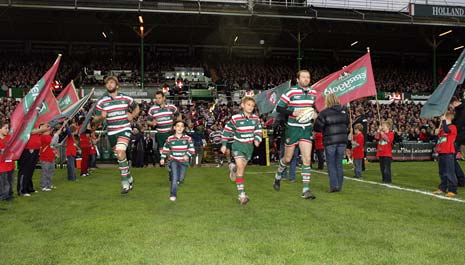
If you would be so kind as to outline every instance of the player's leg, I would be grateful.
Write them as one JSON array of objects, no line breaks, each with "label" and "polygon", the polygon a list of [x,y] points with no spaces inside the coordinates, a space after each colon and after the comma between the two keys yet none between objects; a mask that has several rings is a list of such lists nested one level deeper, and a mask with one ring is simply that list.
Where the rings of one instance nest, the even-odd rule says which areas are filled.
[{"label": "player's leg", "polygon": [[236,184],[238,192],[238,199],[241,204],[245,204],[248,202],[248,198],[246,195],[244,185],[244,177],[245,169],[247,165],[247,161],[245,157],[241,154],[238,154],[240,155],[234,157],[234,158],[236,162],[236,170],[237,174],[236,179]]},{"label": "player's leg", "polygon": [[118,166],[120,171],[121,177],[122,189],[121,193],[125,194],[129,192],[129,190],[133,188],[133,179],[130,173],[129,167],[129,163],[127,157],[126,151],[130,140],[130,133],[125,133],[119,134],[110,138],[116,139],[116,143],[114,146],[114,151],[118,161]]},{"label": "player's leg", "polygon": [[179,168],[180,162],[173,160],[166,166],[171,169],[171,183],[170,188],[171,186],[170,193],[170,199],[171,201],[175,201],[177,196],[177,192],[179,177],[180,171],[179,173]]},{"label": "player's leg", "polygon": [[228,160],[228,166],[230,173],[230,177],[231,181],[235,181],[236,179],[236,165],[233,157],[232,156],[231,151],[232,145],[228,144],[227,147],[225,154],[225,155]]},{"label": "player's leg", "polygon": [[305,139],[301,139],[299,142],[299,149],[301,153],[302,163],[302,169],[301,173],[303,186],[302,193],[302,197],[306,199],[315,199],[316,197],[311,193],[310,188],[311,171],[310,164],[312,145],[312,144],[311,140]]}]

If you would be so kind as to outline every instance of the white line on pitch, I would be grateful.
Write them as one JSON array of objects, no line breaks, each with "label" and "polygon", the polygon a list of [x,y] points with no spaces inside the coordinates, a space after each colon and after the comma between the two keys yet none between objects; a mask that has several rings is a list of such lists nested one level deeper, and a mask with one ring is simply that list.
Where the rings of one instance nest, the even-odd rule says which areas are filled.
[{"label": "white line on pitch", "polygon": [[[412,192],[434,197],[438,198],[438,199],[454,201],[458,202],[465,203],[465,200],[456,198],[452,198],[434,194],[430,192],[415,189],[407,188],[402,187],[390,184],[382,183],[371,181],[352,178],[345,176],[344,177],[344,178],[350,180],[375,185],[387,187],[387,188],[400,190]],[[274,171],[272,172],[249,172],[245,174],[273,174],[276,172]],[[316,173],[328,175],[328,174],[329,173],[316,170],[311,170],[311,171]],[[299,172],[301,171],[295,171],[297,172],[295,173]]]}]

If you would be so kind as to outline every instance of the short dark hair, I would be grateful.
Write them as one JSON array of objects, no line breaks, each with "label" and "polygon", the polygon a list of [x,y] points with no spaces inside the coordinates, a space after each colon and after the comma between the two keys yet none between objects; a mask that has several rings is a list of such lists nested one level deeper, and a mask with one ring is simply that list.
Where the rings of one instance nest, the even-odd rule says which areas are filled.
[{"label": "short dark hair", "polygon": [[187,127],[186,121],[185,123],[183,120],[175,120],[173,124],[173,128],[174,127],[179,123],[181,123],[185,126],[183,127]]},{"label": "short dark hair", "polygon": [[310,76],[310,72],[307,70],[299,70],[296,75],[298,79],[299,77],[300,79],[300,75],[303,73],[308,73]]},{"label": "short dark hair", "polygon": [[165,96],[164,92],[159,90],[160,91],[156,91],[155,96],[157,95],[161,95],[162,97],[166,97]]}]

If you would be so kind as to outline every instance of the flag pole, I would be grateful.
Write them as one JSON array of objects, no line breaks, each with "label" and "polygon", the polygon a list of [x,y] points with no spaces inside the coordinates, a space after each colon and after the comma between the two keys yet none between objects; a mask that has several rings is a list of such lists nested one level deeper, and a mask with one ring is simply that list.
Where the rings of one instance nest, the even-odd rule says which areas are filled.
[{"label": "flag pole", "polygon": [[[380,110],[378,98],[377,93],[377,88],[376,90],[376,94],[375,96],[377,109],[378,119],[379,124],[381,124]],[[368,53],[370,53],[370,47],[368,47],[366,48]],[[370,56],[371,58],[371,55]]]},{"label": "flag pole", "polygon": [[349,113],[349,125],[351,126],[350,130],[352,133],[352,113],[350,103],[351,102],[347,103],[347,105]]}]

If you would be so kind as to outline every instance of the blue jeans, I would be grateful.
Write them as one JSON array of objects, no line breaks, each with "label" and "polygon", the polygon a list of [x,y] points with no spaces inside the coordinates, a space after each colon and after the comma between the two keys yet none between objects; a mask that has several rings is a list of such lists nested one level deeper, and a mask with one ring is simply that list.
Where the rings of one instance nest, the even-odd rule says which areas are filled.
[{"label": "blue jeans", "polygon": [[92,154],[89,156],[90,162],[89,168],[96,168],[96,156],[98,155],[94,154]]},{"label": "blue jeans", "polygon": [[187,166],[188,165],[185,165],[180,162],[173,160],[172,162],[171,160],[169,165],[171,169],[171,187],[170,196],[172,196],[176,197],[177,195],[178,181],[183,181],[185,177]]},{"label": "blue jeans", "polygon": [[68,180],[71,181],[75,181],[76,179],[75,159],[75,157],[73,156],[67,156],[67,166]]},{"label": "blue jeans", "polygon": [[362,176],[362,171],[363,167],[364,159],[355,159],[353,160],[354,164],[354,173],[356,178],[361,178]]},{"label": "blue jeans", "polygon": [[392,183],[391,165],[392,161],[392,157],[388,157],[380,156],[379,158],[380,164],[380,168],[382,175],[382,182],[385,183]]},{"label": "blue jeans", "polygon": [[[460,186],[464,186],[465,184],[465,175],[460,165],[455,157],[454,156],[455,174],[456,175],[458,182],[459,185],[460,183]],[[460,146],[456,141],[455,143],[456,155],[460,152]]]},{"label": "blue jeans", "polygon": [[326,162],[328,167],[329,179],[330,189],[335,189],[342,190],[343,180],[343,165],[342,160],[343,160],[346,147],[346,144],[336,144],[334,145],[330,145],[325,147]]},{"label": "blue jeans", "polygon": [[[292,159],[289,166],[289,180],[295,180],[295,174],[298,161],[299,151],[298,145],[297,147],[296,145]],[[285,150],[284,141],[282,141],[281,146],[281,154],[280,158],[283,158]],[[281,177],[282,179],[286,179],[287,175],[287,170],[284,170],[282,173]]]},{"label": "blue jeans", "polygon": [[438,188],[444,192],[450,192],[457,193],[457,178],[455,174],[455,164],[456,160],[455,158],[455,154],[440,154],[438,158],[439,160],[439,173],[441,181],[441,182]]}]

